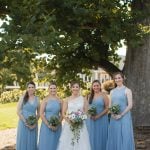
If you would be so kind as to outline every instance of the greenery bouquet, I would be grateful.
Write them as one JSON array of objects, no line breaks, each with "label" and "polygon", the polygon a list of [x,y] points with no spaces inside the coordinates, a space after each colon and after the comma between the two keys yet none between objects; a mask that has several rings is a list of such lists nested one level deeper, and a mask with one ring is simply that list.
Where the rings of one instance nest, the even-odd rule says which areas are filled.
[{"label": "greenery bouquet", "polygon": [[88,110],[88,114],[91,116],[95,116],[97,113],[96,106],[90,106],[90,108]]},{"label": "greenery bouquet", "polygon": [[26,119],[26,123],[31,126],[35,125],[37,123],[37,119],[35,115],[31,115],[27,117],[29,118]]},{"label": "greenery bouquet", "polygon": [[48,121],[49,125],[52,126],[57,127],[60,123],[59,117],[57,116],[51,116]]},{"label": "greenery bouquet", "polygon": [[116,115],[118,115],[120,112],[120,106],[117,104],[114,105],[109,108],[111,114]]}]

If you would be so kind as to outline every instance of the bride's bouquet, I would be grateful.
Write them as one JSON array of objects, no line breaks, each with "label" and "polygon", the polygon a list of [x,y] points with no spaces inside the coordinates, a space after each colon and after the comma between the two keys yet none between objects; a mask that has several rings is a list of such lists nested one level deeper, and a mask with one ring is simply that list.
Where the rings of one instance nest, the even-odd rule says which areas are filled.
[{"label": "bride's bouquet", "polygon": [[78,142],[80,138],[80,130],[82,129],[83,123],[84,120],[88,118],[87,117],[85,113],[83,111],[79,110],[76,112],[71,112],[69,115],[68,113],[68,117],[70,121],[70,128],[73,133],[72,143],[70,144],[74,145],[76,141],[77,142]]}]

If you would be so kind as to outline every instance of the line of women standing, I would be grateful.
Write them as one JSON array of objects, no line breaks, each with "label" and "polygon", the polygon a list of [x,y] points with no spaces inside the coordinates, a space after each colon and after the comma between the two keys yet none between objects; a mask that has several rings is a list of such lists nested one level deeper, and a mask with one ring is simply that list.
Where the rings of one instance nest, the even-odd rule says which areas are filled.
[{"label": "line of women standing", "polygon": [[[128,150],[134,150],[134,141],[133,134],[132,121],[130,111],[132,107],[132,95],[131,91],[123,84],[123,77],[121,73],[116,73],[114,80],[117,86],[115,89],[113,89],[110,95],[111,99],[110,106],[114,104],[118,104],[120,106],[121,110],[120,114],[116,115],[112,115],[109,123],[107,114],[109,105],[109,100],[106,94],[101,91],[101,83],[97,80],[93,81],[90,94],[87,99],[82,97],[79,93],[80,93],[80,88],[79,83],[76,82],[71,85],[71,91],[72,93],[63,103],[57,96],[56,86],[53,82],[49,87],[49,95],[42,101],[40,111],[39,110],[39,103],[38,97],[34,96],[35,86],[32,82],[28,84],[27,89],[28,97],[24,97],[19,101],[18,106],[18,110],[19,120],[17,136],[16,150],[65,150]],[[88,108],[95,105],[96,109],[96,115],[89,117],[84,123],[83,127],[80,131],[80,138],[78,142],[74,145],[71,144],[71,140],[73,135],[69,126],[70,121],[66,115],[67,112],[74,111],[80,109],[84,112],[87,113]],[[39,142],[37,145],[37,122],[34,126],[30,126],[26,123],[26,119],[30,114],[35,114],[38,121],[39,113],[42,120],[39,137]],[[66,120],[65,121],[63,127],[60,125],[56,127],[49,125],[48,120],[52,115],[57,115],[61,123],[62,119]]]}]

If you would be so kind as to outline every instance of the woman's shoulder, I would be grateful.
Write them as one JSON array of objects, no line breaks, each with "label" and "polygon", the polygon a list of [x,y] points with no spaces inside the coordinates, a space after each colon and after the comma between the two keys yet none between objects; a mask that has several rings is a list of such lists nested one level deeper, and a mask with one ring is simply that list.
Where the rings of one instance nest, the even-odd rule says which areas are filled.
[{"label": "woman's shoulder", "polygon": [[112,92],[113,94],[115,90],[116,92],[116,88],[114,88],[110,91],[110,95],[112,95]]},{"label": "woman's shoulder", "polygon": [[71,96],[69,96],[65,98],[64,101],[64,102],[69,103],[67,102],[71,100]]},{"label": "woman's shoulder", "polygon": [[125,93],[127,94],[128,93],[132,93],[131,89],[127,87],[125,87]]},{"label": "woman's shoulder", "polygon": [[75,99],[83,99],[85,98],[81,95],[79,96],[75,98],[74,98],[71,96],[66,97],[65,100],[67,102],[69,102]]},{"label": "woman's shoulder", "polygon": [[56,99],[61,103],[62,103],[62,99],[58,96],[56,96]]},{"label": "woman's shoulder", "polygon": [[109,97],[107,96],[109,95],[105,92],[101,92],[102,99],[103,98]]},{"label": "woman's shoulder", "polygon": [[49,97],[47,95],[42,101],[42,103],[47,103],[49,99]]},{"label": "woman's shoulder", "polygon": [[64,98],[63,100],[61,100],[63,104],[68,105],[69,97]]},{"label": "woman's shoulder", "polygon": [[[54,99],[54,98],[48,95],[44,97],[46,98],[43,99],[43,101],[48,101]],[[56,97],[56,99],[57,99],[57,98]]]},{"label": "woman's shoulder", "polygon": [[23,103],[24,95],[21,95],[19,98],[19,99],[18,103],[22,105]]},{"label": "woman's shoulder", "polygon": [[56,96],[56,99],[60,101],[62,101],[60,97],[58,96]]},{"label": "woman's shoulder", "polygon": [[88,100],[86,96],[81,95],[80,98],[84,100],[85,101],[87,101]]},{"label": "woman's shoulder", "polygon": [[101,94],[102,96],[106,96],[107,95],[105,91],[102,91]]},{"label": "woman's shoulder", "polygon": [[44,104],[45,103],[49,102],[47,101],[55,100],[61,103],[62,103],[62,101],[60,97],[56,96],[57,97],[52,97],[48,95],[43,99]]},{"label": "woman's shoulder", "polygon": [[23,100],[24,96],[24,94],[22,95],[20,95],[19,100]]}]

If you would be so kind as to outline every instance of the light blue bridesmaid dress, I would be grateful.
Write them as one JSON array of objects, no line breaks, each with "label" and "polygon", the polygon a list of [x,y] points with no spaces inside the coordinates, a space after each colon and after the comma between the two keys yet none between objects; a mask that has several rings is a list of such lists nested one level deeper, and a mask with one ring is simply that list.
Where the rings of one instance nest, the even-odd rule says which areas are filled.
[{"label": "light blue bridesmaid dress", "polygon": [[[110,120],[110,124],[108,132],[108,139],[107,146],[107,150],[135,150],[134,141],[133,131],[132,120],[130,112],[127,112],[123,117],[117,120],[116,120],[112,118]],[[119,104],[120,108],[121,113],[122,112],[126,109],[127,105],[127,98],[125,92],[126,87],[122,87],[124,88],[118,89],[116,88],[112,91],[111,96],[112,105],[117,104]]]},{"label": "light blue bridesmaid dress", "polygon": [[[61,131],[61,124],[56,131],[53,131],[49,128],[48,127],[44,122],[42,122],[40,130],[39,141],[39,148],[37,149],[42,150],[56,150],[57,146]],[[61,109],[61,105],[60,101],[56,99],[57,100],[48,100],[47,104],[45,108],[45,116],[47,120],[52,116],[55,115],[55,116],[59,116]]]},{"label": "light blue bridesmaid dress", "polygon": [[[95,121],[89,118],[87,121],[87,126],[89,133],[91,148],[91,150],[106,150],[107,137],[108,133],[108,115],[106,115],[108,114],[104,115],[96,120]],[[105,105],[104,106],[104,101],[102,96],[99,97],[95,99],[94,98],[91,105],[90,103],[90,106],[94,105],[95,106],[97,110],[97,114],[102,113],[100,112],[104,111]]]},{"label": "light blue bridesmaid dress", "polygon": [[[21,120],[19,120],[17,131],[16,148],[16,150],[37,150],[37,127],[33,129],[31,129],[25,126],[25,123]],[[38,106],[38,99],[36,96],[33,102],[34,103],[29,102],[29,101],[22,105],[22,114],[25,118],[25,119],[29,118],[27,117],[31,115],[36,115],[36,111]]]}]

